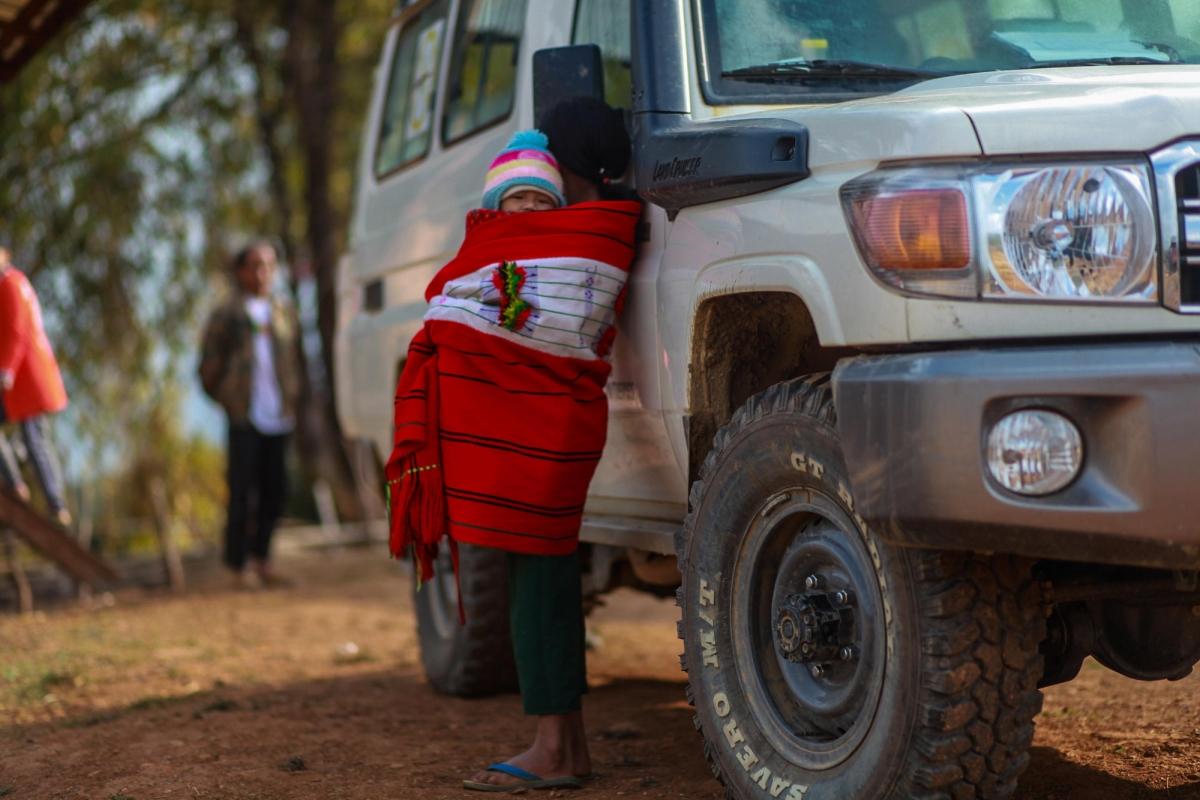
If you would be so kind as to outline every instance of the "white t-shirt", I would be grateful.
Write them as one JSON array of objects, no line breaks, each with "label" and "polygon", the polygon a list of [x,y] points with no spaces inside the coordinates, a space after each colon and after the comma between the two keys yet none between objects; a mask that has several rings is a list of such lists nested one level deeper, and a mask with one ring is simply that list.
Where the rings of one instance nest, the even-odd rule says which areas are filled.
[{"label": "white t-shirt", "polygon": [[254,368],[249,409],[249,421],[261,434],[278,435],[292,432],[295,421],[284,413],[282,396],[274,364],[272,338],[270,332],[272,305],[270,299],[252,296],[245,299],[245,309],[254,326]]}]

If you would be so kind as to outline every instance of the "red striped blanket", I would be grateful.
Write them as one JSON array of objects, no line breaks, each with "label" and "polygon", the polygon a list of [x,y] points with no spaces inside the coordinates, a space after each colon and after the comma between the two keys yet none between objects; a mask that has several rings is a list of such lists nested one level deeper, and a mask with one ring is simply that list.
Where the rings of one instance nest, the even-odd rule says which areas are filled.
[{"label": "red striped blanket", "polygon": [[414,339],[396,392],[394,448],[386,469],[390,492],[391,552],[398,558],[412,550],[423,580],[430,578],[441,538],[473,544],[522,553],[560,555],[575,551],[589,481],[597,466],[606,437],[607,407],[604,386],[611,369],[607,359],[633,258],[640,205],[636,202],[595,202],[549,211],[513,215],[475,211],[468,217],[467,236],[456,257],[437,274],[425,293],[430,305],[421,330]]}]

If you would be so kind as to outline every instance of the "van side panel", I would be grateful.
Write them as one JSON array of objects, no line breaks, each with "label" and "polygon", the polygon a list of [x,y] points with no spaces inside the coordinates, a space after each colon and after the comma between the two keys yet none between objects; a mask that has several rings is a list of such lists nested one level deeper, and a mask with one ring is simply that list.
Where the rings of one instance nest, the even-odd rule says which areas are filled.
[{"label": "van side panel", "polygon": [[[386,54],[377,73],[372,111],[365,131],[352,245],[343,282],[339,344],[339,413],[348,432],[370,439],[382,456],[391,450],[392,391],[409,342],[420,326],[425,309],[424,289],[441,265],[450,259],[461,243],[465,214],[479,203],[485,171],[491,159],[518,128],[531,126],[531,55],[537,48],[565,43],[569,36],[572,9],[566,4],[545,0],[529,0],[524,35],[520,46],[513,112],[507,119],[448,145],[442,143],[441,126],[445,108],[450,56],[460,2],[451,3],[434,110],[435,131],[427,157],[382,179],[374,174],[374,155],[391,59],[398,40],[396,32],[389,37]],[[384,308],[373,313],[363,309],[360,299],[365,286],[377,280],[383,283]]]}]

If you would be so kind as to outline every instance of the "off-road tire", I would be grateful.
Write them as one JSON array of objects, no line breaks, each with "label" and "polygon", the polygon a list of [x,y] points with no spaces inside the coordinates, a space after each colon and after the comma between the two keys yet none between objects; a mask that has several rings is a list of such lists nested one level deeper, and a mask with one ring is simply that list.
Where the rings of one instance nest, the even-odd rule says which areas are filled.
[{"label": "off-road tire", "polygon": [[[718,434],[690,496],[690,514],[675,543],[684,582],[677,596],[683,612],[678,631],[685,644],[681,662],[689,677],[688,693],[709,764],[731,800],[778,797],[787,800],[999,800],[1011,797],[1025,767],[1042,698],[1037,686],[1043,667],[1038,648],[1045,632],[1040,591],[1031,574],[1031,563],[1014,557],[898,548],[879,539],[855,511],[836,431],[836,419],[828,375],[781,383],[750,399]],[[830,516],[849,521],[845,528],[820,528],[851,539],[845,550],[870,553],[864,574],[873,573],[882,612],[875,624],[883,631],[878,694],[869,719],[863,710],[841,737],[860,736],[838,763],[822,764],[824,741],[780,738],[778,706],[764,706],[763,695],[778,691],[756,676],[746,677],[737,649],[751,647],[752,634],[731,622],[732,611],[741,601],[731,596],[759,520],[782,495],[831,509]],[[811,528],[782,528],[798,547]],[[760,665],[785,656],[757,656]]]},{"label": "off-road tire", "polygon": [[422,663],[429,681],[435,690],[450,696],[475,697],[516,691],[518,685],[509,628],[506,553],[497,550],[460,545],[460,577],[466,624],[459,623],[457,599],[449,558],[443,557],[439,561],[434,581],[413,591]]}]

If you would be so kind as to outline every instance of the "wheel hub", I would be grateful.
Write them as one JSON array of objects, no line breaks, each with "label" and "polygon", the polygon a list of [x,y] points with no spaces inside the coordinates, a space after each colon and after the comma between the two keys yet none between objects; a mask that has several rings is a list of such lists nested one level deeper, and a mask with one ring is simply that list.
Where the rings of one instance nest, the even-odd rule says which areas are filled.
[{"label": "wheel hub", "polygon": [[818,576],[810,576],[805,585],[808,591],[787,596],[778,608],[774,626],[776,648],[790,662],[823,667],[838,661],[850,661],[858,656],[851,639],[855,624],[852,594],[845,590],[821,591],[822,581]]},{"label": "wheel hub", "polygon": [[749,631],[749,647],[736,649],[739,675],[745,676],[748,700],[773,747],[781,752],[803,751],[803,762],[813,768],[825,769],[847,758],[865,737],[877,710],[884,663],[884,629],[874,564],[851,519],[834,500],[818,492],[784,492],[769,498],[749,528],[735,567],[732,616],[734,625]]}]

